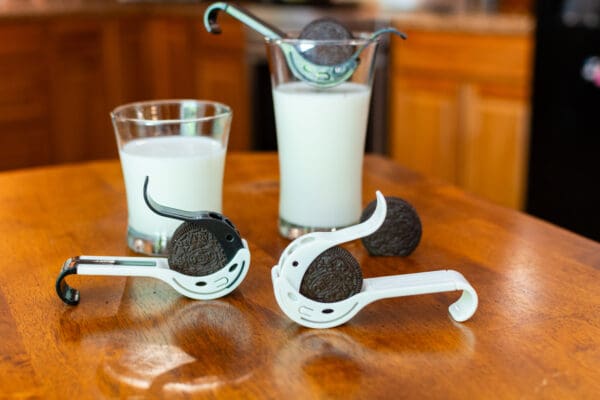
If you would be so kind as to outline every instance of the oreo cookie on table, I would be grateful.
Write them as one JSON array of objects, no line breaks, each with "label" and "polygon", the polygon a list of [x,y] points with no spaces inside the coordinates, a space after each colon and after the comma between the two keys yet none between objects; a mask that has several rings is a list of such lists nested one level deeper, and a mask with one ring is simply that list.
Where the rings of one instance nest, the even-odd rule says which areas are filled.
[{"label": "oreo cookie on table", "polygon": [[[353,35],[344,25],[332,18],[323,18],[313,21],[304,27],[299,36],[299,39],[312,40],[345,40],[352,39]],[[306,51],[301,52],[306,59],[316,64],[330,66],[343,63],[352,57],[354,51],[353,46],[347,45],[332,45],[318,45]]]},{"label": "oreo cookie on table", "polygon": [[[387,205],[387,214],[385,220],[379,229],[374,233],[361,239],[364,246],[372,256],[409,256],[419,244],[422,234],[422,227],[420,219],[416,211],[413,206],[404,200],[396,197],[385,197]],[[361,223],[369,218],[374,212],[376,205],[375,199],[365,207],[361,216]]]}]

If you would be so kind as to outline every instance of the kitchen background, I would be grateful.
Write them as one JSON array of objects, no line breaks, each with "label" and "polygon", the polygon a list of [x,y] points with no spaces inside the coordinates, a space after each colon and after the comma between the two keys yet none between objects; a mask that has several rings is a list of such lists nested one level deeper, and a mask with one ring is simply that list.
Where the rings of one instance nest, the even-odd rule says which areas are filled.
[{"label": "kitchen background", "polygon": [[[251,11],[285,30],[295,31],[319,16],[334,15],[356,30],[371,30],[391,24],[410,35],[406,42],[393,38],[385,41],[380,48],[366,151],[384,154],[417,171],[448,181],[492,202],[530,213],[600,241],[600,165],[595,154],[600,150],[600,132],[596,117],[600,102],[600,0],[379,0],[275,0],[241,2]],[[227,15],[220,18],[224,33],[218,37],[205,33],[201,18],[207,2],[154,0],[1,0],[0,5],[0,170],[118,157],[108,113],[118,104],[144,99],[186,97],[221,100],[235,109],[229,150],[274,150],[276,146],[267,64],[261,38]]]}]

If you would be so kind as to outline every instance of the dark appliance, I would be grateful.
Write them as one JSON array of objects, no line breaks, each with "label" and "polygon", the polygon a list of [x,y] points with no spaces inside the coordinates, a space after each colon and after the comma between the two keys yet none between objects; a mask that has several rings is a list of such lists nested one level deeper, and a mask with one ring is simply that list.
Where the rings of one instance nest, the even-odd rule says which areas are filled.
[{"label": "dark appliance", "polygon": [[536,7],[537,21],[530,157],[527,202],[527,212],[600,242],[600,0],[538,0]]}]

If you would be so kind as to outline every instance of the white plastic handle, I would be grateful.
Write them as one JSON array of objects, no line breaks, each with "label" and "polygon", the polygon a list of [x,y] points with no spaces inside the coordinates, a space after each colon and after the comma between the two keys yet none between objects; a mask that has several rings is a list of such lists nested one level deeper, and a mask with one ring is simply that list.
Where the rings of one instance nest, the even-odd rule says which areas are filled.
[{"label": "white plastic handle", "polygon": [[201,276],[186,275],[170,269],[167,258],[137,257],[83,256],[67,260],[63,269],[70,272],[61,274],[57,283],[57,289],[61,298],[70,304],[76,304],[80,298],[78,292],[64,284],[63,279],[69,274],[105,276],[128,276],[156,278],[168,284],[181,294],[192,299],[205,300],[211,300],[225,296],[238,287],[248,273],[250,262],[250,254],[246,240],[242,239],[243,246],[238,251],[228,264],[212,274]]},{"label": "white plastic handle", "polygon": [[456,271],[452,270],[439,270],[436,271],[364,279],[363,283],[363,288],[361,292],[358,296],[364,296],[367,303],[386,298],[455,291],[462,290],[463,292],[460,298],[449,307],[449,312],[453,319],[459,322],[463,322],[469,319],[476,311],[478,304],[478,297],[476,292],[463,275]]},{"label": "white plastic handle", "polygon": [[312,300],[304,296],[295,289],[285,277],[278,274],[276,268],[272,268],[272,276],[276,299],[280,307],[290,319],[301,325],[312,328],[330,328],[344,324],[356,315],[365,306],[375,301],[387,298],[463,290],[461,297],[449,307],[449,312],[453,319],[459,322],[467,321],[476,311],[478,304],[478,295],[462,274],[452,270],[445,270],[365,279],[360,293],[342,301],[331,303],[323,303]]}]

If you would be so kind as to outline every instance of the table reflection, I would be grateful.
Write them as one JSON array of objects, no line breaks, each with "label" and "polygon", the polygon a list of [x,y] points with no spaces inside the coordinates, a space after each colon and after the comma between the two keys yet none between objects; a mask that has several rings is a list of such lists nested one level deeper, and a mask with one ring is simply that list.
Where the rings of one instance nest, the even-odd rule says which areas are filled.
[{"label": "table reflection", "polygon": [[[262,356],[251,325],[245,316],[235,307],[224,300],[206,301],[194,301],[182,299],[166,310],[162,309],[160,315],[148,315],[144,318],[140,307],[135,307],[135,311],[120,310],[114,317],[102,317],[95,321],[86,320],[86,326],[93,326],[92,330],[83,332],[77,328],[77,322],[69,319],[69,312],[65,313],[61,322],[64,332],[73,332],[67,339],[80,341],[82,349],[103,346],[103,357],[98,361],[96,375],[102,393],[112,396],[125,396],[153,394],[175,398],[179,395],[209,391],[214,392],[229,385],[239,385],[252,375]],[[252,357],[256,363],[241,363],[240,359]],[[120,318],[125,322],[119,323]]]},{"label": "table reflection", "polygon": [[[408,377],[431,359],[432,355],[437,357],[438,368],[468,368],[469,360],[473,355],[476,344],[475,337],[471,329],[463,324],[452,321],[442,324],[452,339],[453,346],[450,350],[445,346],[438,347],[434,345],[427,348],[422,346],[418,336],[430,337],[437,333],[422,324],[420,333],[415,334],[412,327],[408,327],[409,334],[398,342],[396,346],[380,346],[382,339],[386,334],[374,329],[367,334],[354,335],[357,327],[352,327],[345,334],[341,329],[319,330],[300,329],[291,334],[290,340],[283,345],[275,358],[272,369],[273,379],[279,386],[279,390],[283,393],[287,391],[300,394],[300,398],[308,397],[325,398],[342,398],[347,399],[364,398],[366,389],[369,396],[377,397],[391,394],[380,392],[386,386],[377,384],[393,378],[401,388],[404,383],[404,371]],[[415,346],[403,345],[411,340],[411,334],[415,339]],[[290,374],[295,378],[290,380]]]},{"label": "table reflection", "polygon": [[[238,384],[252,376],[254,364],[241,364],[238,359],[246,357],[250,353],[257,352],[251,326],[244,316],[238,309],[224,301],[211,301],[209,302],[192,302],[179,309],[162,324],[146,332],[154,338],[131,336],[123,343],[113,343],[105,359],[99,364],[98,377],[103,385],[103,390],[109,394],[124,394],[149,392],[172,397],[178,394],[201,392],[207,390],[214,391],[227,384]],[[260,354],[255,354],[256,358],[260,358]]]}]

